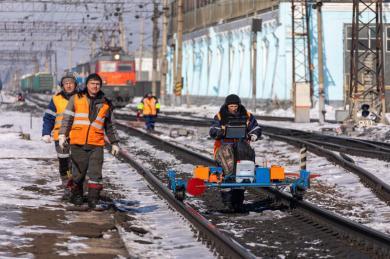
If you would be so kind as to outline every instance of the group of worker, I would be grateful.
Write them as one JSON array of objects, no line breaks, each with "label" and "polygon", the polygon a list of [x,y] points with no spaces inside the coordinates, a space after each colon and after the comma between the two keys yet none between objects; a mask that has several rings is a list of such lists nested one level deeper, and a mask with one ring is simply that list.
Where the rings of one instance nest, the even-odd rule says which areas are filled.
[{"label": "group of worker", "polygon": [[82,205],[84,201],[83,194],[84,182],[88,176],[88,206],[92,209],[99,209],[101,204],[99,203],[100,193],[103,187],[102,181],[103,150],[105,143],[105,134],[111,144],[111,151],[113,155],[117,155],[120,151],[118,144],[119,140],[112,119],[113,104],[104,95],[103,91],[101,91],[102,83],[101,77],[97,74],[93,73],[88,76],[86,80],[86,86],[84,90],[76,91],[77,83],[76,79],[73,74],[66,74],[60,81],[61,91],[53,96],[44,115],[43,122],[42,140],[48,143],[51,143],[51,134],[52,132],[59,161],[59,171],[64,191],[63,199],[68,199],[76,205]]},{"label": "group of worker", "polygon": [[[43,121],[42,140],[49,144],[53,138],[59,162],[59,171],[64,200],[68,200],[74,204],[79,206],[84,203],[84,186],[88,188],[87,197],[89,209],[101,209],[100,193],[103,188],[102,179],[102,171],[105,141],[104,136],[108,138],[111,145],[111,153],[116,156],[120,150],[118,145],[119,141],[113,122],[113,105],[101,89],[103,82],[101,77],[97,74],[93,73],[88,76],[83,90],[78,90],[75,76],[71,73],[67,73],[62,77],[60,82],[61,90],[53,96],[44,114]],[[144,115],[147,130],[154,130],[154,119],[160,107],[156,98],[149,93],[140,103],[139,108],[144,111]],[[84,184],[87,178],[89,184]]]},{"label": "group of worker", "polygon": [[[44,114],[43,121],[42,140],[49,144],[53,138],[59,162],[59,172],[62,184],[63,198],[78,206],[84,205],[84,193],[87,192],[88,208],[99,210],[103,206],[100,202],[100,193],[103,188],[102,177],[102,171],[105,141],[105,135],[111,145],[111,153],[115,156],[120,153],[119,142],[113,120],[113,105],[109,99],[105,97],[102,87],[102,78],[97,74],[93,73],[88,76],[83,90],[78,90],[76,78],[73,74],[67,73],[60,80],[61,91],[54,94]],[[244,159],[254,160],[254,153],[248,142],[255,141],[261,137],[261,129],[253,115],[245,109],[237,95],[232,94],[227,96],[224,104],[214,119],[210,129],[210,136],[215,139],[214,150],[214,156],[218,165],[222,166],[225,172],[232,172],[234,164],[238,157],[235,153],[238,149],[247,150],[250,155]],[[145,121],[145,127],[147,131],[154,131],[155,119],[160,109],[160,105],[156,97],[149,93],[143,97],[137,107],[143,114]],[[241,141],[226,137],[226,127],[234,123],[245,124],[247,133],[247,141]],[[223,199],[227,204],[233,199],[244,199],[242,190],[236,191],[221,194]],[[86,185],[87,190],[83,190]]]}]

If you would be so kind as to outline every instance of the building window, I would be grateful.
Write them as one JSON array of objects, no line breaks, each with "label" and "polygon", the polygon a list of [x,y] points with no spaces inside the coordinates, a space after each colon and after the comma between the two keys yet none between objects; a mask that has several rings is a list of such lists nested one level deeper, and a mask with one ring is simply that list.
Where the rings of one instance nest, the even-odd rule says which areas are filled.
[{"label": "building window", "polygon": [[[358,45],[359,51],[363,51],[367,48],[372,49],[376,47],[376,30],[375,26],[370,26],[368,30],[368,27],[362,28],[359,33],[359,47]],[[352,26],[350,25],[346,27],[346,47],[347,51],[351,51],[352,43]],[[390,51],[390,27],[388,27],[384,25],[384,29],[386,42],[386,51]]]}]

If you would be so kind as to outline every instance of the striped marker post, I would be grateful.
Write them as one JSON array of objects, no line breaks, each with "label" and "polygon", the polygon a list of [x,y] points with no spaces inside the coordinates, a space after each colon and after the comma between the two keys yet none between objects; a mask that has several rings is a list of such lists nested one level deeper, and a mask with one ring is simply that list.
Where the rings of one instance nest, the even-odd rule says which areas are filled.
[{"label": "striped marker post", "polygon": [[303,144],[301,147],[300,152],[300,169],[302,170],[306,170],[307,153],[307,149],[306,145]]}]

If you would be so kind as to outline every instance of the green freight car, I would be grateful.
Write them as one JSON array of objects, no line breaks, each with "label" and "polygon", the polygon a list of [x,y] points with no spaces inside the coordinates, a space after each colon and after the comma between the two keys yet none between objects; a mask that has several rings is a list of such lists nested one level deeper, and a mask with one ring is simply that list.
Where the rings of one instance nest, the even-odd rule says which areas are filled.
[{"label": "green freight car", "polygon": [[34,77],[32,87],[32,92],[35,93],[51,93],[53,89],[54,83],[53,75],[49,73],[43,73],[41,72],[34,75]]},{"label": "green freight car", "polygon": [[53,89],[54,83],[54,79],[53,75],[49,73],[40,72],[33,75],[26,75],[21,78],[20,85],[23,92],[38,93],[51,93]]},{"label": "green freight car", "polygon": [[31,92],[33,81],[34,76],[35,75],[29,74],[22,76],[20,82],[20,86],[22,91],[25,92]]}]

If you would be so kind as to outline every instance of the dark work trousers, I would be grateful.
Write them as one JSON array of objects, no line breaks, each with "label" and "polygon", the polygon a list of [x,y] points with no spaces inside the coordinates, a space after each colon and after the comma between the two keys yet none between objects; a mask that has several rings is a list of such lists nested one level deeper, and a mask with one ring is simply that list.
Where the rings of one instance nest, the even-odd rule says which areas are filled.
[{"label": "dark work trousers", "polygon": [[152,130],[154,129],[155,119],[156,116],[154,115],[144,115],[146,129],[148,130]]},{"label": "dark work trousers", "polygon": [[71,145],[70,147],[71,153],[72,167],[73,183],[81,187],[83,184],[86,176],[88,175],[89,179],[89,183],[97,184],[102,185],[102,170],[104,155],[103,147],[99,146],[85,145]]},{"label": "dark work trousers", "polygon": [[69,179],[71,175],[71,164],[70,153],[70,149],[69,145],[64,148],[64,150],[62,150],[59,146],[59,142],[57,141],[55,141],[55,147],[57,154],[57,155],[59,162],[59,171],[61,179],[63,184],[67,184],[67,182]]}]

